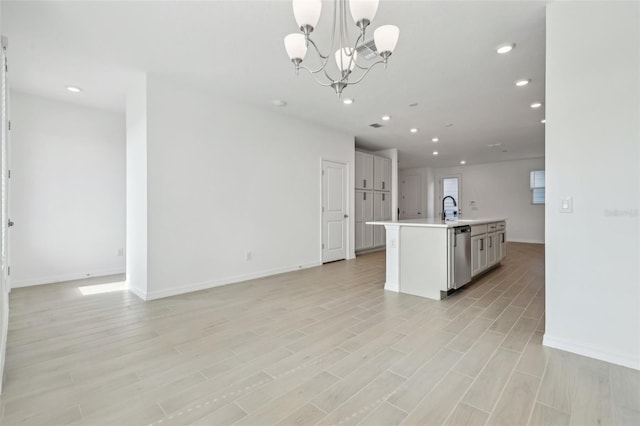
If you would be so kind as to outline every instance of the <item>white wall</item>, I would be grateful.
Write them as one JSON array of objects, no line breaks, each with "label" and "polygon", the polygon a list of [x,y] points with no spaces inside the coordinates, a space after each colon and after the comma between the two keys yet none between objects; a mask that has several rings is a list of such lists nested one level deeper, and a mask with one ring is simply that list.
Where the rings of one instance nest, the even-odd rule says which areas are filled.
[{"label": "white wall", "polygon": [[[546,110],[547,128],[546,151],[547,179],[546,230],[546,328],[543,344],[640,369],[640,216],[640,5],[636,2],[558,2],[547,5]],[[560,198],[573,196],[573,214],[560,213]]]},{"label": "white wall", "polygon": [[117,253],[125,248],[125,121],[123,115],[73,105],[16,92],[11,92],[11,148],[10,212],[15,225],[10,232],[10,254],[12,287],[18,287],[125,272],[125,258]]},{"label": "white wall", "polygon": [[[259,109],[217,99],[210,95],[176,87],[169,81],[158,75],[148,75],[147,80],[147,121],[148,249],[148,285],[146,298],[151,299],[321,264],[321,159],[347,162],[351,178],[349,184],[350,210],[353,211],[354,137],[286,117],[280,110]],[[251,251],[251,261],[244,260],[246,251]],[[348,226],[353,236],[353,214]],[[354,257],[353,247],[349,247],[348,256]]]},{"label": "white wall", "polygon": [[[509,241],[541,243],[545,241],[544,205],[535,205],[531,203],[532,199],[530,188],[530,172],[534,170],[541,170],[545,168],[544,158],[532,159],[510,161],[435,169],[435,211],[437,216],[441,209],[441,201],[439,181],[443,177],[454,175],[461,175],[461,181],[462,217],[466,219],[502,217],[507,217],[507,237]],[[471,201],[475,201],[475,207],[471,206]]]},{"label": "white wall", "polygon": [[148,153],[147,138],[147,85],[146,74],[141,73],[133,78],[127,93],[126,134],[126,187],[127,209],[126,213],[127,225],[126,233],[127,253],[127,283],[130,290],[142,298],[147,295],[148,271],[148,240],[147,175],[147,157]]}]

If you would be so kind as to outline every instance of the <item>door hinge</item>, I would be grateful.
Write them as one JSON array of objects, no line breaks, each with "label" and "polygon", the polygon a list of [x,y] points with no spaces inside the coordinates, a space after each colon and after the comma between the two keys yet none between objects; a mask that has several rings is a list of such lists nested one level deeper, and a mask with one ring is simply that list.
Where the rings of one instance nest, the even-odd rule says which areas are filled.
[{"label": "door hinge", "polygon": [[8,269],[7,273],[8,271],[8,276],[12,275],[11,274],[10,267],[9,265]]},{"label": "door hinge", "polygon": [[325,210],[324,205],[322,208],[322,212],[326,211]]},{"label": "door hinge", "polygon": [[8,129],[10,132],[11,128],[11,122],[12,121],[8,120]]},{"label": "door hinge", "polygon": [[322,242],[322,248],[324,251],[325,246],[324,242],[323,244]]},{"label": "door hinge", "polygon": [[322,171],[322,176],[326,175],[325,174],[325,172],[323,169]]},{"label": "door hinge", "polygon": [[11,170],[8,170],[8,178],[11,178]]}]

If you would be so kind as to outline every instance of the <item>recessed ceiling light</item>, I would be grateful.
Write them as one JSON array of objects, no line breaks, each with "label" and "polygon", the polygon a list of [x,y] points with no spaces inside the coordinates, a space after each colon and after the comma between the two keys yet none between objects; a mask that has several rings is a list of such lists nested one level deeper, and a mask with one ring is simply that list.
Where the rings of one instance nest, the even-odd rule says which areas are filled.
[{"label": "recessed ceiling light", "polygon": [[463,160],[461,161],[460,162],[461,165],[465,165],[466,163],[467,162]]},{"label": "recessed ceiling light", "polygon": [[439,154],[438,151],[433,151],[433,155],[436,156]]},{"label": "recessed ceiling light", "polygon": [[505,54],[511,51],[515,47],[515,43],[504,43],[506,44],[502,44],[496,47],[496,52],[499,54]]},{"label": "recessed ceiling light", "polygon": [[418,102],[414,102],[408,105],[410,107],[415,107],[419,105],[419,103]]},{"label": "recessed ceiling light", "polygon": [[445,127],[451,127],[455,124],[451,123],[447,123],[446,125],[445,123]]},{"label": "recessed ceiling light", "polygon": [[528,85],[531,81],[531,79],[520,79],[514,82],[517,87],[522,87]]},{"label": "recessed ceiling light", "polygon": [[542,106],[542,103],[538,102],[535,102],[531,104],[530,107],[534,109],[539,108]]},{"label": "recessed ceiling light", "polygon": [[391,119],[391,116],[387,115],[383,115],[381,118],[382,120],[387,121]]},{"label": "recessed ceiling light", "polygon": [[541,122],[541,123],[545,124],[546,123],[546,119],[542,119]]},{"label": "recessed ceiling light", "polygon": [[432,137],[432,142],[439,142],[439,138],[438,137],[434,137],[433,139]]},{"label": "recessed ceiling light", "polygon": [[343,102],[345,105],[349,105],[353,103],[354,101],[354,99],[350,98],[345,98],[343,101]]},{"label": "recessed ceiling light", "polygon": [[82,92],[82,88],[75,86],[68,85],[70,86],[66,86],[66,88],[69,92],[76,93]]},{"label": "recessed ceiling light", "polygon": [[276,99],[278,100],[273,100],[272,103],[275,106],[279,107],[283,107],[287,105],[287,102],[283,100],[280,100]]},{"label": "recessed ceiling light", "polygon": [[416,128],[411,128],[410,131],[412,133],[417,133],[418,131],[418,129]]}]

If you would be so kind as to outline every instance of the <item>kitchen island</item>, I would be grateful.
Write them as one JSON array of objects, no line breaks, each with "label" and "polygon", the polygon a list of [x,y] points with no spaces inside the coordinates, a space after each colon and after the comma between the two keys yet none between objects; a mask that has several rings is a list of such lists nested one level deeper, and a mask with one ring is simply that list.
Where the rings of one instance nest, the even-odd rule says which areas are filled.
[{"label": "kitchen island", "polygon": [[386,230],[386,275],[385,290],[410,294],[437,300],[441,300],[453,291],[463,286],[471,279],[500,264],[506,253],[506,223],[504,218],[464,220],[445,222],[437,218],[424,219],[366,222],[371,225],[384,226]]}]

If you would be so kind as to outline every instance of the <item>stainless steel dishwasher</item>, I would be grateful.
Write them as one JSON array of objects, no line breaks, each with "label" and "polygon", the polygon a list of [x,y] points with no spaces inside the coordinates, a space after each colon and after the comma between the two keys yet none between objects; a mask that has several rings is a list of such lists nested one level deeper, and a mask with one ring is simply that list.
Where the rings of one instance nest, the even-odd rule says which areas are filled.
[{"label": "stainless steel dishwasher", "polygon": [[460,226],[454,228],[454,271],[453,288],[457,289],[463,286],[467,283],[471,281],[471,226]]}]

